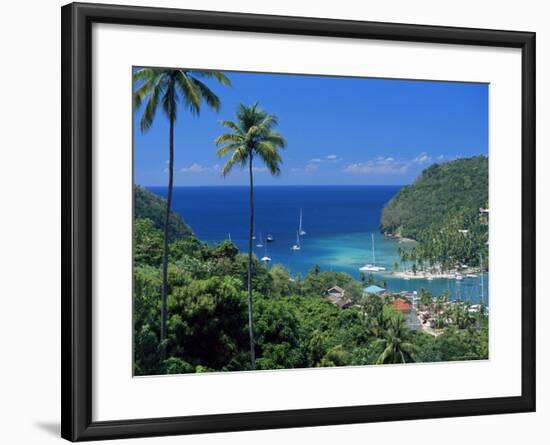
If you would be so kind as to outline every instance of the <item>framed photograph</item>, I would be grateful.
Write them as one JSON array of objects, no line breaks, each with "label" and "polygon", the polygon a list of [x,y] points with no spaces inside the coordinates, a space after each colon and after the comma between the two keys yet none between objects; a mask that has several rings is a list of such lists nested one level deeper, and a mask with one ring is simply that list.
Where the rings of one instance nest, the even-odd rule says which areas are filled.
[{"label": "framed photograph", "polygon": [[74,3],[62,8],[62,437],[74,441],[535,411],[535,33]]}]

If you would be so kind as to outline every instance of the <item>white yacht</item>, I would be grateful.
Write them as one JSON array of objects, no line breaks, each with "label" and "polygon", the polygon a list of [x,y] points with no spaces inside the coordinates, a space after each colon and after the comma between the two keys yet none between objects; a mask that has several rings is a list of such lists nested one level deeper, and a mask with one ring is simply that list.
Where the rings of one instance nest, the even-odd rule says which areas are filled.
[{"label": "white yacht", "polygon": [[380,266],[376,266],[375,261],[375,253],[374,240],[374,236],[371,232],[372,257],[372,264],[369,264],[371,263],[365,265],[359,269],[362,272],[379,272],[384,271],[387,269],[384,267]]},{"label": "white yacht", "polygon": [[260,231],[260,239],[258,243],[257,242],[256,247],[260,248],[264,246],[262,238],[262,235]]},{"label": "white yacht", "polygon": [[271,258],[268,256],[267,251],[267,244],[265,247],[265,253],[264,257],[261,258],[261,261],[267,264],[267,263],[271,261]]},{"label": "white yacht", "polygon": [[294,244],[291,248],[291,250],[296,251],[297,251],[301,250],[300,241],[300,233],[301,232],[297,231],[297,237],[296,244]]}]

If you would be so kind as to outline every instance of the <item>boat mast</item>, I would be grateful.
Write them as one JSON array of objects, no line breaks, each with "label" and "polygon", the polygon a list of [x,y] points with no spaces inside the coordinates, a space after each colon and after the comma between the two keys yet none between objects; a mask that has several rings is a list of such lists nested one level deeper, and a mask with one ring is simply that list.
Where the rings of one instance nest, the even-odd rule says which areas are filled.
[{"label": "boat mast", "polygon": [[299,232],[302,232],[302,209],[300,209],[299,225]]},{"label": "boat mast", "polygon": [[373,266],[375,265],[375,255],[374,240],[374,236],[372,232],[371,235],[371,240],[372,250]]}]

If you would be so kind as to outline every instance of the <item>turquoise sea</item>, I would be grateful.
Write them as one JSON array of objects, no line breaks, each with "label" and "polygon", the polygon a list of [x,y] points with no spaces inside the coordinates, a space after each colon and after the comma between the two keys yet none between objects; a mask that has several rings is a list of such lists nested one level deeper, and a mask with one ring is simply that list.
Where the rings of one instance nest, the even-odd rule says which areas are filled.
[{"label": "turquoise sea", "polygon": [[[408,243],[384,236],[379,231],[380,216],[383,206],[400,190],[401,186],[255,186],[256,244],[262,236],[265,247],[254,249],[260,258],[266,254],[273,259],[271,264],[282,264],[292,274],[305,274],[317,264],[325,271],[329,270],[346,272],[359,280],[359,267],[372,261],[371,236],[374,235],[376,263],[391,272],[377,274],[376,279],[387,281],[387,288],[394,291],[419,291],[423,286],[436,296],[447,290],[452,298],[479,302],[481,294],[480,278],[465,278],[461,281],[446,279],[435,279],[431,281],[420,279],[405,280],[391,275],[393,263],[400,260],[397,252],[398,246],[405,247]],[[248,224],[248,187],[174,187],[173,209],[182,216],[201,240],[211,244],[230,238],[243,253],[247,248]],[[296,243],[300,209],[303,216],[303,228],[307,233],[300,238],[301,251],[292,251],[291,246]],[[488,274],[484,274],[484,302],[488,305]],[[161,196],[166,196],[166,187],[148,187],[151,191]],[[266,243],[267,234],[273,235],[274,242]]]}]

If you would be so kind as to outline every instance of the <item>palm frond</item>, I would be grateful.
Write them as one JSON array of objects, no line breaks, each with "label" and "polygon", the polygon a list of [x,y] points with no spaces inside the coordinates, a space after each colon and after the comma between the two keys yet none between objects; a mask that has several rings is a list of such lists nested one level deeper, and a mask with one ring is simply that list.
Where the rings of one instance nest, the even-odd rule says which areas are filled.
[{"label": "palm frond", "polygon": [[135,111],[139,109],[143,101],[143,100],[147,95],[151,89],[152,84],[151,80],[148,80],[144,82],[134,91],[133,96],[133,106]]},{"label": "palm frond", "polygon": [[245,133],[236,123],[230,120],[224,120],[220,121],[221,125],[231,129],[237,134],[244,137]]},{"label": "palm frond", "polygon": [[148,69],[146,73],[147,75],[146,80],[143,81],[135,91],[133,95],[133,100],[134,110],[137,111],[141,106],[144,100],[148,97],[147,105],[144,110],[140,124],[142,131],[146,131],[151,125],[155,115],[159,97],[163,89],[163,81],[164,77],[159,70],[150,70]]},{"label": "palm frond", "polygon": [[217,95],[213,93],[213,92],[209,87],[199,80],[195,78],[191,77],[191,81],[199,92],[202,97],[210,107],[214,109],[215,111],[219,111],[220,105],[220,100]]},{"label": "palm frond", "polygon": [[387,361],[390,357],[391,356],[393,351],[392,349],[392,345],[390,344],[385,348],[378,358],[376,362],[376,364],[382,364],[387,363]]},{"label": "palm frond", "polygon": [[190,75],[200,78],[213,78],[217,80],[221,85],[227,86],[231,86],[231,81],[223,72],[219,71],[211,70],[213,71],[207,70],[189,70]]},{"label": "palm frond", "polygon": [[233,143],[235,144],[229,144],[221,147],[217,150],[216,154],[218,157],[222,157],[233,151],[234,151],[238,150],[242,148],[247,148],[243,145],[238,143]]},{"label": "palm frond", "polygon": [[201,100],[201,96],[200,92],[195,85],[191,80],[185,71],[179,70],[178,74],[175,78],[175,81],[181,93],[181,98],[192,114],[199,114],[200,110]]},{"label": "palm frond", "polygon": [[264,113],[263,119],[258,123],[258,127],[260,127],[267,130],[271,130],[274,126],[278,125],[278,118],[275,116],[270,114],[266,114]]},{"label": "palm frond", "polygon": [[287,144],[286,139],[279,134],[278,132],[274,131],[270,131],[270,132],[267,136],[263,137],[263,141],[269,142],[278,147],[282,148],[286,148]]},{"label": "palm frond", "polygon": [[233,153],[231,157],[226,163],[222,169],[221,175],[225,177],[232,169],[235,165],[239,164],[241,168],[245,166],[247,161],[250,154],[244,147],[239,148],[241,149],[236,149]]},{"label": "palm frond", "polygon": [[160,96],[162,92],[159,84],[156,84],[151,90],[147,102],[143,111],[140,123],[140,127],[142,132],[147,131],[151,126],[154,120],[155,115],[157,110]]},{"label": "palm frond", "polygon": [[229,142],[234,143],[244,143],[244,139],[241,135],[232,133],[224,133],[216,138],[214,142],[217,146],[221,145],[221,144]]},{"label": "palm frond", "polygon": [[282,159],[275,145],[267,141],[262,140],[256,144],[256,147],[254,151],[259,157],[263,163],[265,163],[269,170],[272,175],[278,176],[280,173],[280,166]]},{"label": "palm frond", "polygon": [[155,68],[141,68],[135,71],[134,70],[132,77],[135,86],[140,81],[146,81],[159,76],[163,74],[164,70]]}]

